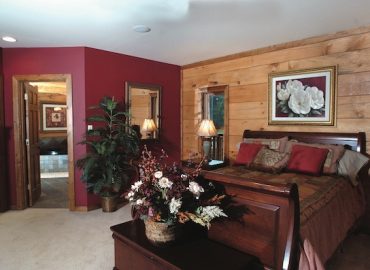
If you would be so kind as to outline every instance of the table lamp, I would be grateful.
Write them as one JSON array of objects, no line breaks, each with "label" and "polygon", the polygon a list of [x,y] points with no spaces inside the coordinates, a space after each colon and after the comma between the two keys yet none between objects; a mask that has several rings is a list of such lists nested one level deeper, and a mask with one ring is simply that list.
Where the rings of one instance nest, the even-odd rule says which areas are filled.
[{"label": "table lamp", "polygon": [[143,125],[142,127],[142,131],[146,133],[149,138],[153,138],[153,132],[157,130],[157,128],[153,119],[144,119]]},{"label": "table lamp", "polygon": [[197,134],[198,136],[202,137],[203,143],[203,150],[206,162],[207,160],[208,162],[208,158],[211,146],[211,141],[210,137],[215,136],[217,135],[217,131],[214,124],[212,120],[208,119],[203,119],[199,127]]}]

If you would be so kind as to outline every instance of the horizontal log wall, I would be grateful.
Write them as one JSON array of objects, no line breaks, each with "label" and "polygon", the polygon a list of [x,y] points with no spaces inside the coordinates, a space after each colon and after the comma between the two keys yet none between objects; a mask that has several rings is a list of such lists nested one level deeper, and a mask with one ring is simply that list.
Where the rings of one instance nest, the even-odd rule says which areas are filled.
[{"label": "horizontal log wall", "polygon": [[[196,127],[200,120],[198,89],[204,86],[221,85],[229,85],[229,158],[235,158],[236,152],[236,144],[241,141],[242,134],[244,129],[259,130],[270,130],[324,132],[353,132],[364,131],[367,135],[367,152],[370,153],[370,27],[364,27],[354,30],[282,44],[188,65],[182,68],[182,158],[186,159],[190,152],[200,152],[199,140],[196,135]],[[268,126],[268,73],[273,72],[330,66],[338,64],[337,113],[337,121],[335,127],[321,126]]]}]

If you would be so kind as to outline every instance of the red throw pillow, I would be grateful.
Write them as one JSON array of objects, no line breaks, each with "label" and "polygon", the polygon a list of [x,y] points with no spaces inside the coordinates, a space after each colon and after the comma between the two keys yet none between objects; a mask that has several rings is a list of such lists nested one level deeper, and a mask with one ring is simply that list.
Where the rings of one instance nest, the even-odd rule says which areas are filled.
[{"label": "red throw pillow", "polygon": [[291,155],[288,163],[287,170],[298,172],[316,175],[320,175],[327,155],[328,153],[328,149],[322,148],[312,147],[300,145],[294,145],[292,149]]},{"label": "red throw pillow", "polygon": [[253,160],[257,154],[261,149],[264,146],[261,144],[240,143],[240,147],[234,164],[239,165],[249,165]]}]

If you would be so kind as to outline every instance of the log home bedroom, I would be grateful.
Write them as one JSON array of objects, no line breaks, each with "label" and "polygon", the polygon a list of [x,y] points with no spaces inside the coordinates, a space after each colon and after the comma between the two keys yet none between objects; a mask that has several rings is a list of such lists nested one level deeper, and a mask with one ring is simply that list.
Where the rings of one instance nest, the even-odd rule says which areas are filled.
[{"label": "log home bedroom", "polygon": [[[0,241],[0,269],[98,269],[139,270],[143,269],[224,270],[258,269],[317,270],[370,269],[370,109],[370,3],[366,0],[347,1],[343,0],[313,1],[202,0],[82,1],[38,1],[4,0],[0,4]],[[63,138],[63,152],[53,146],[39,163],[45,137],[51,139]],[[54,160],[60,160],[65,171],[43,174],[39,167],[54,166]]]}]

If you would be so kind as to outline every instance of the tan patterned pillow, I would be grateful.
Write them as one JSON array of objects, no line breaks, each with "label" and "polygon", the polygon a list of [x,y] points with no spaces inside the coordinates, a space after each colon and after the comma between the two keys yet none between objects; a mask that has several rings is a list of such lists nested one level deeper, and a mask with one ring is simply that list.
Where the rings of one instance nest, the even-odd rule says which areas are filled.
[{"label": "tan patterned pillow", "polygon": [[268,146],[269,149],[281,152],[285,152],[284,151],[286,147],[286,143],[288,142],[288,137],[281,137],[283,138],[275,139],[256,138],[244,138],[243,141],[245,143],[257,143],[262,144]]},{"label": "tan patterned pillow", "polygon": [[250,166],[250,168],[263,171],[275,173],[279,173],[281,170],[285,168],[288,162],[289,158],[289,154],[287,153],[282,153],[266,148],[262,148],[258,153],[254,159]]}]

